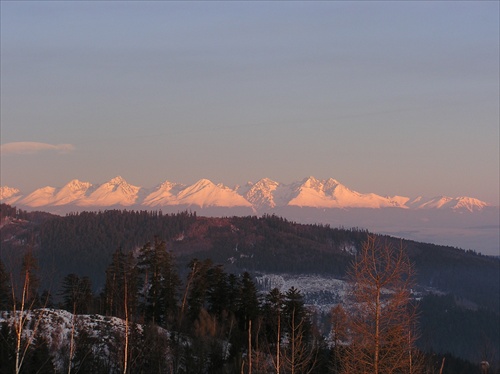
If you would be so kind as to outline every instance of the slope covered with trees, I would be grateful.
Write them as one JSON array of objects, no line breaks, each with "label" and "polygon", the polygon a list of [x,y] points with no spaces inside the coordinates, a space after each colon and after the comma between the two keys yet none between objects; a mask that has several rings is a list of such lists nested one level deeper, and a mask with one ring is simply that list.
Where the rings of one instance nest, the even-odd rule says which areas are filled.
[{"label": "slope covered with trees", "polygon": [[[292,287],[285,292],[275,289],[263,294],[259,293],[249,273],[238,275],[228,273],[210,260],[191,259],[185,281],[181,282],[177,269],[172,265],[173,256],[160,239],[144,244],[136,257],[116,249],[107,267],[104,291],[97,295],[91,294],[88,279],[69,274],[64,279],[59,306],[72,313],[66,313],[45,307],[52,307],[50,299],[34,290],[28,293],[32,280],[37,278],[36,263],[28,252],[23,258],[23,263],[30,264],[30,273],[23,267],[24,281],[21,294],[7,301],[6,308],[11,312],[0,312],[1,353],[0,372],[29,373],[35,368],[41,372],[124,373],[239,373],[347,373],[358,372],[385,373],[390,368],[407,373],[435,373],[442,364],[433,353],[417,350],[414,338],[408,339],[417,322],[413,309],[406,256],[384,243],[375,245],[375,237],[369,237],[351,268],[352,301],[343,307],[339,304],[329,315],[331,323],[328,331],[321,331],[317,313],[305,305],[301,291]],[[442,373],[470,372],[474,365],[447,355]],[[4,276],[2,289],[12,287]]]},{"label": "slope covered with trees", "polygon": [[[205,218],[186,212],[168,215],[147,212],[111,211],[73,214],[63,217],[24,212],[2,204],[1,255],[7,273],[11,273],[19,289],[23,262],[31,255],[37,264],[36,274],[40,282],[34,307],[52,305],[64,308],[72,313],[94,313],[121,318],[129,330],[127,348],[120,347],[120,355],[134,355],[134,339],[162,339],[144,335],[145,331],[154,332],[148,326],[158,326],[172,332],[168,339],[159,345],[183,362],[171,362],[172,367],[190,368],[214,366],[214,372],[228,366],[234,369],[243,363],[252,363],[254,372],[263,364],[283,367],[283,371],[300,366],[302,371],[313,361],[316,372],[341,369],[340,365],[332,365],[332,357],[345,356],[340,338],[333,346],[326,346],[323,340],[328,329],[321,321],[330,317],[315,315],[306,307],[300,289],[272,290],[262,295],[251,278],[253,273],[321,274],[347,280],[348,269],[369,237],[393,247],[402,247],[416,270],[416,288],[433,289],[449,296],[448,300],[426,295],[421,302],[421,336],[417,345],[425,351],[450,352],[475,361],[484,356],[478,347],[463,347],[463,337],[487,348],[498,344],[498,294],[499,261],[470,251],[413,242],[369,234],[366,230],[337,228],[320,225],[300,225],[275,216]],[[290,342],[290,336],[296,334],[307,339],[293,339],[287,349],[277,341]],[[251,345],[256,357],[245,362],[245,352]],[[454,332],[462,318],[466,318],[459,339]],[[450,314],[437,313],[445,303]],[[441,318],[440,328],[433,330],[432,325]],[[294,355],[301,350],[303,356]]]},{"label": "slope covered with trees", "polygon": [[[138,249],[144,243],[156,237],[162,238],[173,253],[179,266],[183,269],[192,258],[210,258],[213,262],[222,264],[231,272],[272,272],[298,274],[314,273],[344,277],[355,252],[367,238],[368,232],[361,229],[330,228],[329,226],[297,224],[276,216],[206,218],[187,212],[166,215],[159,212],[113,211],[77,213],[63,217],[21,212],[2,203],[0,210],[2,215],[11,217],[10,224],[4,224],[0,231],[2,243],[1,257],[6,265],[20,265],[20,254],[30,248],[38,260],[44,282],[41,287],[49,289],[55,294],[64,276],[70,273],[90,277],[95,291],[104,287],[105,269],[115,251],[119,249],[126,253]],[[500,308],[500,300],[490,296],[500,294],[498,259],[479,255],[472,251],[466,251],[454,248],[383,237],[390,244],[404,247],[415,266],[418,285],[433,287],[469,300],[477,305],[496,310]],[[30,219],[14,219],[11,215],[25,217]]]}]

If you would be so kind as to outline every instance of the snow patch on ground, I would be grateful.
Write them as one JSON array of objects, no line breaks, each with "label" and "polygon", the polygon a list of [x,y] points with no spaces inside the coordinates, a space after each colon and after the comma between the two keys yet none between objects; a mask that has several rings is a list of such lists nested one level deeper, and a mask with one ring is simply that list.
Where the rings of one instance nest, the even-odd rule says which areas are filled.
[{"label": "snow patch on ground", "polygon": [[[119,318],[100,315],[95,314],[91,315],[75,315],[64,310],[52,309],[45,308],[24,312],[23,316],[26,320],[23,331],[23,338],[29,339],[33,336],[41,336],[46,339],[49,349],[53,356],[53,361],[55,368],[58,372],[63,370],[68,361],[70,347],[71,335],[75,341],[83,330],[92,338],[96,338],[99,343],[92,348],[94,352],[98,352],[107,359],[111,356],[110,348],[120,346],[124,342],[125,326],[125,321]],[[5,322],[12,327],[14,323],[19,323],[21,312],[0,311],[0,324]],[[139,331],[142,331],[142,326],[136,325]]]},{"label": "snow patch on ground", "polygon": [[266,293],[277,287],[282,293],[286,293],[291,287],[298,289],[304,297],[305,305],[321,313],[328,313],[331,308],[345,300],[348,290],[348,283],[344,280],[332,277],[318,275],[298,274],[300,275],[284,274],[256,274],[255,281],[260,291]]}]

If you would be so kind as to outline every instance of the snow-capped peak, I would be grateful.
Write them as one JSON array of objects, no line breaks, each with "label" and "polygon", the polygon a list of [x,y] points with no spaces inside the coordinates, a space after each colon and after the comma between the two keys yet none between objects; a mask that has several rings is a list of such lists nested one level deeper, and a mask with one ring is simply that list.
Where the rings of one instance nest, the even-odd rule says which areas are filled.
[{"label": "snow-capped peak", "polygon": [[56,187],[46,186],[36,190],[20,200],[19,201],[20,204],[32,207],[39,207],[46,206],[52,204],[54,199],[54,195],[56,191]]},{"label": "snow-capped peak", "polygon": [[397,196],[387,196],[386,198],[393,202],[394,202],[394,206],[400,206],[398,207],[408,208],[407,204],[409,203],[411,199],[409,197],[401,196],[395,195]]},{"label": "snow-capped peak", "polygon": [[372,193],[364,194],[351,190],[333,178],[326,180],[319,180],[313,177],[309,177],[303,181],[303,183],[295,187],[295,195],[288,203],[288,205],[305,207],[328,208],[375,208],[392,207],[399,206],[389,199]]},{"label": "snow-capped peak", "polygon": [[209,186],[215,186],[215,184],[211,181],[209,179],[203,178],[201,179],[200,179],[196,182],[195,182],[194,186],[196,186],[198,188],[203,188]]},{"label": "snow-capped peak", "polygon": [[8,199],[9,198],[20,193],[20,190],[18,189],[6,186],[1,186],[0,189],[0,200]]},{"label": "snow-capped peak", "polygon": [[325,186],[327,186],[327,188],[331,187],[335,187],[336,186],[341,185],[341,183],[335,179],[331,178],[330,178],[324,182]]},{"label": "snow-capped peak", "polygon": [[5,203],[28,207],[45,207],[66,205],[97,208],[117,205],[151,207],[180,205],[206,207],[249,207],[257,211],[289,206],[324,208],[382,208],[386,207],[410,209],[450,209],[456,211],[476,211],[487,207],[487,203],[471,197],[451,197],[441,196],[429,199],[420,197],[412,199],[402,196],[382,196],[372,193],[362,193],[352,190],[333,178],[321,180],[311,176],[290,184],[281,184],[269,178],[263,178],[255,183],[250,182],[240,187],[230,188],[221,183],[215,184],[205,177],[188,186],[167,180],[153,189],[147,189],[129,184],[120,175],[105,183],[97,185],[74,179],[61,188],[47,186],[36,190],[25,196],[21,195],[18,189],[3,186],[0,190],[0,200]]},{"label": "snow-capped peak", "polygon": [[480,210],[487,206],[488,206],[488,204],[475,198],[467,197],[459,197],[454,200],[456,200],[456,204],[455,205],[452,209],[456,210],[461,209],[465,209],[471,212],[473,211]]},{"label": "snow-capped peak", "polygon": [[92,186],[92,184],[88,182],[82,182],[76,179],[71,181],[58,191],[55,192],[54,197],[51,204],[59,206],[68,204],[75,203],[86,198],[86,194]]},{"label": "snow-capped peak", "polygon": [[323,188],[323,184],[322,181],[319,180],[312,176],[310,176],[304,180],[301,187],[306,188],[311,188],[317,191],[319,191]]},{"label": "snow-capped peak", "polygon": [[480,210],[489,205],[484,202],[474,198],[468,197],[458,197],[454,198],[446,196],[439,196],[429,199],[425,199],[421,198],[417,200],[414,200],[411,204],[414,208],[421,209],[451,209],[457,211],[461,211],[465,210],[471,212]]},{"label": "snow-capped peak", "polygon": [[160,206],[177,205],[177,198],[176,196],[185,186],[181,184],[171,182],[167,180],[158,186],[156,188],[153,192],[147,195],[144,199],[142,204],[151,207],[156,206]]},{"label": "snow-capped peak", "polygon": [[138,192],[142,188],[128,184],[122,177],[118,176],[101,185],[90,194],[87,199],[81,202],[80,205],[91,206],[91,205],[98,206],[109,206],[118,205],[129,206],[135,204],[138,197]]},{"label": "snow-capped peak", "polygon": [[64,187],[62,188],[66,188],[72,191],[77,191],[86,190],[92,186],[93,185],[89,182],[83,182],[77,179],[75,179],[71,181]]},{"label": "snow-capped peak", "polygon": [[117,185],[124,184],[128,183],[120,176],[116,176],[116,177],[111,179],[108,183],[112,185]]},{"label": "snow-capped peak", "polygon": [[234,191],[224,186],[218,186],[209,180],[207,179],[201,179],[192,185],[187,187],[178,193],[177,198],[177,203],[185,205],[194,205],[202,207],[209,206],[215,206],[232,207],[239,206],[250,207],[252,206],[245,198]]},{"label": "snow-capped peak", "polygon": [[273,208],[277,205],[274,197],[274,193],[280,184],[268,178],[263,178],[256,183],[252,185],[249,189],[244,195],[246,199],[256,207],[261,208],[268,207]]}]

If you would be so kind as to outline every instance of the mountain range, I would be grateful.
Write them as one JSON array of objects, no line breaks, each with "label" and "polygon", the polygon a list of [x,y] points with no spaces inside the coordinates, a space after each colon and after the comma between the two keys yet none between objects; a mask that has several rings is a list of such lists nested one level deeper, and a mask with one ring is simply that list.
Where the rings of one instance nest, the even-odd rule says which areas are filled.
[{"label": "mountain range", "polygon": [[228,187],[222,184],[216,184],[207,179],[201,179],[191,185],[187,185],[167,181],[153,188],[146,188],[129,184],[122,177],[118,176],[103,184],[94,184],[74,179],[61,188],[47,186],[26,194],[15,188],[6,186],[0,187],[0,202],[31,209],[60,210],[86,210],[94,208],[123,207],[150,209],[159,209],[163,207],[236,208],[244,208],[252,212],[265,212],[282,207],[335,208],[339,209],[362,208],[395,208],[415,210],[435,209],[472,212],[479,211],[488,206],[486,202],[470,197],[451,197],[441,196],[429,198],[419,197],[413,198],[401,196],[382,196],[372,193],[360,193],[351,189],[334,179],[320,180],[311,176],[300,181],[289,184],[284,184],[265,178],[255,183],[249,182],[242,186]]}]

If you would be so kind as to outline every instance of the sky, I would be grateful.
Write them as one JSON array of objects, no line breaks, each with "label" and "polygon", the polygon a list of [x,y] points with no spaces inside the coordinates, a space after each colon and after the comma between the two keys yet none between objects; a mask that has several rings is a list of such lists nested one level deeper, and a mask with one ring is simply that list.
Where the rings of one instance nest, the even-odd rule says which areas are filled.
[{"label": "sky", "polygon": [[500,182],[499,1],[386,1],[256,2],[0,1],[1,10],[1,132],[0,184],[28,192],[47,185],[62,187],[73,178],[101,184],[118,175],[135,185],[152,188],[166,180],[187,184],[206,178],[231,187],[266,177],[285,184],[313,176],[319,179],[334,178],[357,192],[410,196],[471,196],[499,206]]}]

